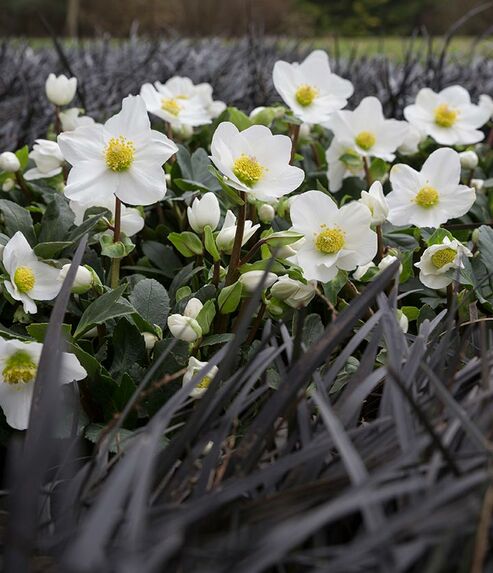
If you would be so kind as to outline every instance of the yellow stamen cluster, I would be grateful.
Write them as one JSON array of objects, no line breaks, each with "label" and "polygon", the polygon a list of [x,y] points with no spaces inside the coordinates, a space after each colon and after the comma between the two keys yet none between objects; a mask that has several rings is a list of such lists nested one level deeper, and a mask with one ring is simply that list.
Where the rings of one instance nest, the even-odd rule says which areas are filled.
[{"label": "yellow stamen cluster", "polygon": [[14,275],[13,280],[19,292],[26,293],[30,291],[34,286],[36,281],[35,276],[32,270],[28,267],[24,266],[19,266],[15,271]]},{"label": "yellow stamen cluster", "polygon": [[430,186],[425,186],[420,189],[416,195],[415,200],[416,204],[426,209],[433,207],[437,205],[439,201],[439,195],[438,191],[434,188]]},{"label": "yellow stamen cluster", "polygon": [[2,372],[3,379],[5,383],[14,385],[21,383],[28,383],[34,380],[36,374],[37,368],[36,364],[34,363],[30,354],[24,351],[18,351],[7,359],[5,367]]},{"label": "yellow stamen cluster", "polygon": [[444,103],[438,106],[435,110],[435,122],[438,126],[446,128],[450,128],[456,123],[458,115],[458,111],[454,110],[448,104]]},{"label": "yellow stamen cluster", "polygon": [[319,92],[316,88],[307,84],[303,84],[298,87],[295,93],[295,98],[298,104],[303,107],[307,107],[312,104],[314,100],[317,96]]},{"label": "yellow stamen cluster", "polygon": [[376,139],[375,135],[371,132],[367,131],[362,131],[356,136],[355,141],[358,146],[365,151],[369,151],[376,143]]},{"label": "yellow stamen cluster", "polygon": [[344,247],[345,241],[345,237],[343,231],[336,227],[332,228],[326,228],[316,236],[315,243],[317,250],[325,254],[333,254],[339,252]]},{"label": "yellow stamen cluster", "polygon": [[212,378],[208,376],[206,376],[202,378],[200,382],[196,387],[196,388],[203,389],[207,389],[210,384],[212,380]]},{"label": "yellow stamen cluster", "polygon": [[178,116],[183,106],[176,100],[181,99],[187,99],[186,96],[180,96],[176,98],[163,98],[161,101],[161,108],[165,111],[169,113],[174,116]]},{"label": "yellow stamen cluster", "polygon": [[119,138],[114,137],[110,139],[105,149],[105,161],[108,168],[115,172],[127,171],[133,162],[135,154],[135,148],[134,143],[123,136],[117,137]]},{"label": "yellow stamen cluster", "polygon": [[450,248],[446,248],[437,251],[431,256],[431,260],[435,268],[439,269],[448,264],[453,263],[457,255],[457,253],[454,249]]},{"label": "yellow stamen cluster", "polygon": [[256,184],[264,175],[265,169],[255,158],[242,153],[234,162],[233,167],[233,173],[241,182],[250,187]]}]

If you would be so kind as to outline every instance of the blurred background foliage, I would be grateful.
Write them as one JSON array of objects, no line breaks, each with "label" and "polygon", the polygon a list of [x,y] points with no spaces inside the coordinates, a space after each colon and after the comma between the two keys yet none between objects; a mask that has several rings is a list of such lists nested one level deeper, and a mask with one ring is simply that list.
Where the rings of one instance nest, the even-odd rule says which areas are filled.
[{"label": "blurred background foliage", "polygon": [[[0,36],[46,36],[46,30],[39,17],[40,12],[57,35],[80,36],[88,37],[108,33],[114,36],[126,36],[132,27],[138,25],[140,33],[155,34],[172,31],[191,37],[199,37],[217,35],[234,36],[243,35],[252,22],[267,34],[284,34],[299,37],[321,36],[325,34],[335,34],[345,36],[371,35],[394,36],[408,33],[422,25],[433,35],[443,34],[467,10],[483,4],[484,0],[412,0],[103,0],[0,0]],[[493,23],[490,13],[487,17],[471,19],[462,33],[475,35],[487,32]]]}]

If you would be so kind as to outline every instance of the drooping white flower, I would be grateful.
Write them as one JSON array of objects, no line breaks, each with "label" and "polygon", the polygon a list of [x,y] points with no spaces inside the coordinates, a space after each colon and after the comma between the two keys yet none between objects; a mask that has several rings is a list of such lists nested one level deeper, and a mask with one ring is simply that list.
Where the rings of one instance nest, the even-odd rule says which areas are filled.
[{"label": "drooping white flower", "polygon": [[375,181],[370,187],[369,191],[362,191],[361,194],[360,202],[368,207],[371,213],[372,219],[372,224],[379,225],[384,223],[388,215],[389,209],[383,190],[382,185],[379,181]]},{"label": "drooping white flower", "polygon": [[35,301],[44,301],[54,299],[60,291],[59,270],[39,260],[22,233],[18,230],[5,246],[2,255],[3,264],[10,280],[5,280],[4,286],[13,299],[21,301],[25,312],[32,314],[37,313],[37,307]]},{"label": "drooping white flower", "polygon": [[326,282],[334,278],[339,269],[350,271],[372,260],[377,253],[377,235],[371,228],[371,213],[367,207],[358,202],[347,203],[339,209],[329,197],[320,191],[308,191],[296,197],[291,206],[292,229],[304,235],[306,239],[292,260],[301,267],[306,278]]},{"label": "drooping white flower", "polygon": [[191,297],[187,303],[183,312],[184,316],[195,319],[203,308],[203,304],[197,297]]},{"label": "drooping white flower", "polygon": [[[77,270],[75,278],[72,287],[72,292],[78,294],[83,294],[87,292],[92,288],[94,281],[94,277],[92,272],[85,266],[79,266]],[[71,265],[70,264],[66,264],[62,266],[59,272],[59,276],[58,278],[61,283],[63,283],[67,275]]]},{"label": "drooping white flower", "polygon": [[[19,430],[25,430],[28,426],[35,380],[39,361],[43,345],[36,342],[24,342],[17,340],[6,340],[0,337],[0,406],[5,414],[7,422],[12,428]],[[87,376],[87,372],[80,364],[75,355],[63,351],[60,372],[60,384],[66,384],[83,379]]]},{"label": "drooping white flower", "polygon": [[[227,210],[223,225],[216,238],[216,244],[219,249],[227,254],[231,254],[236,233],[236,218],[232,211]],[[245,222],[242,245],[246,244],[255,233],[260,226],[259,224],[253,225],[251,220],[246,220]]]},{"label": "drooping white flower", "polygon": [[[216,375],[218,371],[218,366],[212,366],[208,372],[192,390],[189,395],[195,399],[202,397],[205,392]],[[208,365],[208,362],[200,361],[193,356],[189,358],[187,369],[183,377],[183,386],[187,385],[195,375]]]},{"label": "drooping white flower", "polygon": [[211,146],[211,159],[215,165],[227,178],[227,184],[238,190],[251,194],[256,198],[268,202],[279,198],[292,192],[300,186],[304,178],[303,170],[290,164],[292,143],[289,137],[282,135],[273,135],[268,127],[261,125],[254,125],[240,132],[236,126],[229,122],[223,122],[218,127],[213,136]]},{"label": "drooping white flower", "polygon": [[399,326],[403,332],[403,333],[407,333],[408,332],[409,324],[409,320],[407,316],[399,309],[396,309],[396,316]]},{"label": "drooping white flower", "polygon": [[301,308],[307,306],[313,299],[316,293],[317,285],[317,281],[310,281],[306,284],[300,281],[293,279],[286,275],[282,275],[271,288],[271,293],[272,297],[282,300],[284,303],[293,308]]},{"label": "drooping white flower", "polygon": [[402,145],[408,133],[408,126],[406,122],[393,119],[385,119],[380,101],[374,97],[370,96],[363,99],[354,111],[343,110],[333,114],[328,124],[336,139],[340,142],[355,150],[358,154],[364,157],[377,157],[391,162],[394,158],[396,149]]},{"label": "drooping white flower", "polygon": [[65,190],[65,194],[69,199],[83,202],[94,201],[106,201],[110,198],[118,197],[122,202],[133,205],[149,205],[162,199],[166,192],[165,176],[162,166],[177,150],[176,145],[162,133],[152,130],[144,102],[140,96],[129,96],[122,101],[122,110],[103,125],[97,124],[79,127],[73,131],[60,134],[58,140],[63,156],[72,165]]},{"label": "drooping white flower", "polygon": [[215,230],[219,223],[221,213],[218,200],[215,194],[211,192],[207,192],[200,198],[195,198],[191,206],[187,208],[187,213],[189,224],[196,233],[202,233],[207,225],[211,226],[211,230]]},{"label": "drooping white flower", "polygon": [[327,174],[330,192],[338,192],[342,187],[343,181],[345,178],[354,176],[359,177],[364,177],[364,168],[362,158],[355,149],[356,146],[340,141],[335,136],[326,152],[326,158],[328,166],[328,170]]},{"label": "drooping white flower", "polygon": [[95,123],[94,119],[90,117],[85,115],[81,115],[81,109],[75,107],[61,111],[59,115],[63,132],[72,131],[81,126],[93,125]]},{"label": "drooping white flower", "polygon": [[475,190],[460,183],[460,172],[461,168],[458,153],[449,148],[441,148],[432,153],[427,159],[419,172],[407,165],[398,164],[393,167],[390,173],[390,180],[393,190],[387,196],[387,202],[389,206],[388,220],[395,225],[407,225],[411,224],[421,227],[438,227],[450,219],[460,217],[469,211],[475,200]]},{"label": "drooping white flower", "polygon": [[159,339],[154,333],[148,332],[143,332],[142,334],[147,352],[151,353]]},{"label": "drooping white flower", "polygon": [[327,53],[321,50],[314,50],[302,63],[290,63],[283,61],[277,61],[274,66],[273,73],[273,82],[277,91],[285,103],[290,107],[294,114],[304,122],[313,123],[322,123],[327,121],[332,113],[345,107],[354,90],[350,81],[346,80],[331,72]]},{"label": "drooping white flower", "polygon": [[379,268],[371,261],[363,265],[358,266],[354,272],[353,273],[353,278],[356,280],[360,281],[368,272],[368,271],[373,270],[375,271]]},{"label": "drooping white flower", "polygon": [[465,145],[479,142],[484,138],[484,134],[479,130],[489,119],[488,110],[484,107],[472,104],[467,90],[460,86],[455,85],[446,88],[437,93],[429,88],[424,88],[419,91],[414,104],[406,107],[404,111],[405,118],[411,123],[423,131],[441,145]]},{"label": "drooping white flower", "polygon": [[168,327],[172,336],[186,342],[194,342],[202,336],[202,330],[198,322],[193,318],[176,313],[169,316],[167,320]]},{"label": "drooping white flower", "polygon": [[458,269],[464,268],[463,258],[472,256],[471,251],[461,243],[455,239],[451,240],[444,236],[443,243],[431,245],[424,251],[419,262],[414,265],[420,269],[419,279],[425,286],[435,289],[444,288],[453,282],[457,277]]},{"label": "drooping white flower", "polygon": [[0,170],[13,173],[18,171],[21,166],[20,162],[15,153],[9,152],[8,151],[0,154]]},{"label": "drooping white flower", "polygon": [[248,271],[240,275],[239,282],[244,286],[245,290],[249,293],[253,293],[257,288],[263,280],[263,289],[265,290],[269,288],[276,282],[278,278],[276,274],[268,272],[264,280],[265,271],[261,270],[251,270],[253,271]]},{"label": "drooping white flower", "polygon": [[479,98],[479,106],[484,109],[485,109],[488,114],[490,119],[493,119],[493,98],[490,96],[486,94],[482,94]]},{"label": "drooping white flower", "polygon": [[[111,218],[109,218],[109,224],[114,225],[115,203],[113,197],[108,197],[100,200],[84,202],[74,201],[69,201],[69,206],[75,216],[74,223],[77,227],[83,223],[85,214],[87,210],[93,207],[103,207],[107,209],[111,212]],[[139,209],[121,204],[121,218],[120,220],[121,230],[127,237],[131,237],[142,230],[146,222]]]},{"label": "drooping white flower", "polygon": [[189,78],[173,77],[164,84],[157,82],[153,85],[149,83],[142,85],[141,94],[150,113],[170,123],[172,127],[179,129],[183,126],[193,127],[208,124],[226,108],[224,102],[214,102],[212,98],[212,87],[208,84],[201,84],[196,87]]},{"label": "drooping white flower", "polygon": [[24,175],[26,180],[33,180],[52,177],[62,172],[62,167],[64,163],[64,158],[58,144],[56,142],[44,139],[37,139],[29,156],[35,163],[36,167],[28,170]]},{"label": "drooping white flower", "polygon": [[461,167],[465,169],[474,170],[478,166],[479,160],[478,156],[473,150],[467,150],[460,153],[459,154],[460,161]]},{"label": "drooping white flower", "polygon": [[73,99],[75,95],[77,87],[77,79],[73,77],[69,79],[64,75],[57,76],[50,72],[45,84],[45,89],[47,97],[54,105],[59,106],[68,105]]},{"label": "drooping white flower", "polygon": [[[396,255],[388,255],[384,256],[378,264],[378,268],[380,272],[384,270],[396,261],[399,261],[399,259]],[[399,274],[401,273],[403,268],[401,262],[399,265]]]}]

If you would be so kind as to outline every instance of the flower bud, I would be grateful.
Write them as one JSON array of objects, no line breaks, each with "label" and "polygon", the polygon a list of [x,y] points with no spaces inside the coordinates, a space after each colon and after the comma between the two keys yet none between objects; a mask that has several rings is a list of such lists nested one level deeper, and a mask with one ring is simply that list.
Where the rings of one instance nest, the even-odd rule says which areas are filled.
[{"label": "flower bud", "polygon": [[184,316],[195,319],[203,307],[203,303],[197,298],[193,297],[188,301],[186,306],[184,310]]},{"label": "flower bud", "polygon": [[401,310],[397,309],[396,312],[396,317],[399,324],[399,326],[404,333],[407,333],[408,331],[409,322],[408,318]]},{"label": "flower bud", "polygon": [[[212,366],[207,373],[190,392],[189,396],[193,398],[201,398],[218,372],[218,366]],[[190,357],[186,371],[183,377],[183,386],[189,383],[195,375],[208,365],[208,362],[199,361],[194,357]]]},{"label": "flower bud", "polygon": [[36,167],[28,170],[25,174],[25,180],[33,180],[52,177],[62,172],[62,167],[64,163],[64,159],[57,142],[43,139],[37,139],[29,156],[35,163]]},{"label": "flower bud", "polygon": [[45,84],[45,89],[47,97],[55,106],[63,106],[69,104],[73,99],[75,95],[77,86],[77,78],[68,78],[64,75],[57,76],[51,72],[48,77]]},{"label": "flower bud", "polygon": [[15,154],[7,151],[0,154],[0,169],[6,172],[16,172],[20,169],[21,165],[19,160]]},{"label": "flower bud", "polygon": [[11,191],[15,186],[15,182],[12,178],[8,178],[3,182],[2,187],[2,191],[7,192]]},{"label": "flower bud", "polygon": [[268,313],[271,317],[276,319],[281,317],[285,313],[285,308],[279,300],[274,298],[272,298],[267,301],[266,308]]},{"label": "flower bud", "polygon": [[482,179],[471,179],[470,183],[471,187],[475,189],[476,192],[480,192],[483,190],[484,186],[484,180]]},{"label": "flower bud", "polygon": [[460,163],[462,168],[472,170],[476,168],[479,162],[478,156],[473,150],[468,150],[463,152],[459,153]]},{"label": "flower bud", "polygon": [[309,137],[310,136],[311,128],[311,124],[305,122],[300,125],[299,136],[301,139],[305,139]]},{"label": "flower bud", "polygon": [[276,212],[273,206],[267,203],[263,203],[258,209],[258,214],[259,218],[263,223],[267,224],[273,221],[274,217],[275,219]]},{"label": "flower bud", "polygon": [[371,213],[371,224],[380,225],[385,222],[389,212],[387,201],[383,193],[382,185],[379,181],[375,181],[371,186],[368,192],[362,190],[359,202],[367,206]]},{"label": "flower bud", "polygon": [[71,108],[59,113],[61,122],[62,132],[72,131],[81,126],[90,125],[94,124],[96,122],[89,116],[80,115],[82,111],[78,108]]},{"label": "flower bud", "polygon": [[377,269],[376,265],[372,262],[366,263],[368,264],[358,266],[356,270],[353,273],[353,278],[358,281],[359,281],[365,276],[367,272],[373,269]]},{"label": "flower bud", "polygon": [[[90,269],[83,266],[79,266],[77,270],[75,278],[72,287],[72,292],[76,294],[83,294],[87,292],[92,288],[93,284],[93,274]],[[71,264],[65,264],[61,269],[59,275],[59,281],[62,282],[64,281],[70,268]]]},{"label": "flower bud", "polygon": [[[248,293],[253,293],[260,285],[262,281],[266,271],[258,270],[254,270],[243,273],[239,278],[239,281],[244,287]],[[278,277],[273,273],[268,272],[263,284],[263,289],[265,290],[269,288],[277,281]]]},{"label": "flower bud", "polygon": [[[235,238],[236,230],[236,218],[232,211],[227,210],[223,225],[216,238],[216,244],[219,250],[224,252],[227,254],[231,254]],[[252,225],[252,221],[246,220],[245,222],[242,242],[242,246],[247,243],[249,239],[253,236],[259,227],[259,225]]]},{"label": "flower bud", "polygon": [[187,208],[187,213],[189,224],[196,233],[202,233],[207,225],[211,227],[212,231],[216,229],[219,223],[220,215],[220,208],[218,200],[215,194],[211,192],[208,192],[203,195],[201,199],[195,198],[191,206]]},{"label": "flower bud", "polygon": [[[378,265],[378,270],[382,271],[392,264],[395,261],[399,261],[398,257],[391,255],[386,255],[386,256],[382,258],[382,259]],[[402,271],[402,265],[400,262],[399,269],[399,275]]]},{"label": "flower bud", "polygon": [[202,331],[200,326],[196,320],[192,318],[178,314],[173,314],[168,317],[167,323],[171,334],[180,340],[191,343],[202,337]]},{"label": "flower bud", "polygon": [[315,296],[316,293],[317,281],[309,281],[306,285],[300,281],[292,279],[289,276],[285,275],[278,278],[278,281],[273,286],[271,290],[271,295],[275,298],[283,301],[289,306],[293,308],[301,308],[307,306]]},{"label": "flower bud", "polygon": [[159,339],[154,333],[148,332],[143,332],[142,335],[144,339],[146,350],[150,353],[153,349],[156,343]]}]

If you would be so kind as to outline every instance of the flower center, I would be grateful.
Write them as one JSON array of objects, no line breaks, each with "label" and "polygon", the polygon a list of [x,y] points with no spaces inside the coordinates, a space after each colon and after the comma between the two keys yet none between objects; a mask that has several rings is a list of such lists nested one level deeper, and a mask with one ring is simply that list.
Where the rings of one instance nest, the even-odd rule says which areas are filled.
[{"label": "flower center", "polygon": [[431,260],[435,268],[439,269],[448,264],[453,263],[457,255],[457,253],[454,249],[450,248],[446,248],[437,251],[431,256]]},{"label": "flower center", "polygon": [[135,154],[135,148],[134,143],[123,136],[116,138],[114,137],[110,139],[105,149],[105,161],[108,168],[115,172],[121,172],[127,170],[133,162]]},{"label": "flower center", "polygon": [[165,111],[169,113],[174,116],[178,116],[183,106],[176,100],[181,99],[187,99],[186,96],[179,96],[175,98],[163,98],[161,101],[161,108]]},{"label": "flower center", "polygon": [[244,154],[243,154],[235,160],[233,166],[233,173],[241,182],[250,187],[251,187],[255,184],[263,177],[265,169],[255,158]]},{"label": "flower center", "polygon": [[200,382],[196,387],[196,388],[205,389],[209,386],[212,380],[213,379],[209,376],[206,376],[202,378]]},{"label": "flower center", "polygon": [[30,291],[34,286],[36,281],[35,276],[32,270],[29,267],[21,266],[15,270],[13,280],[18,290],[22,293],[26,293]]},{"label": "flower center", "polygon": [[344,234],[340,229],[335,227],[336,228],[327,228],[318,234],[315,240],[315,245],[317,249],[321,252],[325,254],[333,254],[339,252],[343,247],[345,243],[345,239]]},{"label": "flower center", "polygon": [[5,364],[5,367],[2,372],[4,382],[13,385],[20,383],[27,383],[33,381],[35,377],[37,369],[37,365],[33,361],[29,353],[21,350],[16,352],[8,358]]},{"label": "flower center", "polygon": [[372,132],[366,131],[362,131],[356,136],[355,141],[358,146],[362,149],[366,151],[370,150],[374,145],[376,141],[376,137]]},{"label": "flower center", "polygon": [[457,121],[458,111],[452,109],[448,104],[444,103],[438,106],[435,110],[435,122],[439,127],[449,128],[453,126]]},{"label": "flower center", "polygon": [[437,205],[439,201],[439,195],[438,191],[434,188],[430,186],[425,186],[420,189],[416,195],[415,200],[416,204],[426,209],[433,207]]},{"label": "flower center", "polygon": [[298,88],[295,93],[295,98],[298,104],[304,107],[311,105],[318,94],[318,90],[314,87],[310,85],[306,84],[301,84]]}]

